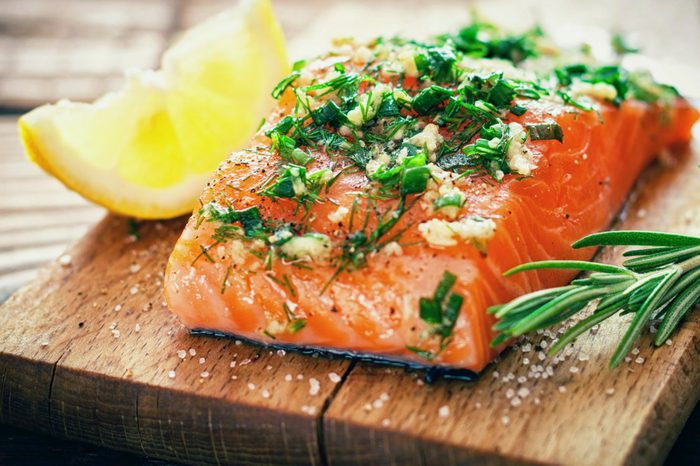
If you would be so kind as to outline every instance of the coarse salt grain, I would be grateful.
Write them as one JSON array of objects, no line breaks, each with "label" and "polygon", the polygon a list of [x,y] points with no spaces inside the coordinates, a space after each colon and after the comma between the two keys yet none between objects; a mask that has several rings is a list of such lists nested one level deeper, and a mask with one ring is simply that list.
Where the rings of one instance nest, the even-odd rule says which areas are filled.
[{"label": "coarse salt grain", "polygon": [[175,378],[176,374],[177,373],[173,370],[170,370],[168,373],[168,377],[172,379]]},{"label": "coarse salt grain", "polygon": [[301,408],[302,412],[312,415],[316,414],[316,408],[312,406],[304,405]]},{"label": "coarse salt grain", "polygon": [[253,389],[254,391],[256,387],[255,384],[251,383],[248,383],[247,386],[248,389],[252,391]]},{"label": "coarse salt grain", "polygon": [[510,419],[509,416],[505,415],[501,418],[502,425],[508,425],[510,423]]},{"label": "coarse salt grain", "polygon": [[313,396],[317,395],[320,391],[320,383],[317,379],[313,378],[310,378],[309,381],[310,386],[309,391],[309,395]]},{"label": "coarse salt grain", "polygon": [[69,255],[65,254],[59,257],[59,264],[64,267],[66,267],[70,266],[72,262],[72,257]]},{"label": "coarse salt grain", "polygon": [[292,381],[293,378],[291,374],[286,374],[284,378],[285,380],[285,381],[289,382]]},{"label": "coarse salt grain", "polygon": [[521,400],[519,397],[515,397],[511,399],[511,404],[513,407],[517,407],[521,405]]},{"label": "coarse salt grain", "polygon": [[559,392],[561,393],[565,393],[567,391],[565,386],[561,385],[558,388]]},{"label": "coarse salt grain", "polygon": [[235,361],[231,361],[229,365],[231,369],[232,368],[235,368],[237,363],[237,361],[233,360]]},{"label": "coarse salt grain", "polygon": [[210,374],[209,373],[208,371],[204,371],[200,373],[200,377],[203,378],[208,378]]},{"label": "coarse salt grain", "polygon": [[336,373],[334,372],[332,372],[328,374],[329,380],[333,383],[338,383],[341,381],[341,377]]},{"label": "coarse salt grain", "polygon": [[438,413],[439,417],[440,417],[444,418],[449,416],[450,412],[449,406],[445,405],[444,405],[439,408]]},{"label": "coarse salt grain", "polygon": [[196,354],[196,350],[192,348],[190,348],[189,351],[190,356],[194,357]]},{"label": "coarse salt grain", "polygon": [[609,388],[606,390],[606,394],[610,396],[614,394],[615,393],[615,389],[613,388]]},{"label": "coarse salt grain", "polygon": [[671,339],[667,339],[665,342],[665,343],[667,346],[671,346],[672,345],[672,341]]},{"label": "coarse salt grain", "polygon": [[116,306],[115,304],[114,310],[115,312],[119,312],[123,307],[121,304],[117,304]]},{"label": "coarse salt grain", "polygon": [[129,293],[132,295],[138,294],[139,290],[138,286],[134,286],[130,288]]},{"label": "coarse salt grain", "polygon": [[271,394],[270,393],[267,389],[263,389],[265,390],[262,390],[261,394],[263,398],[270,398]]},{"label": "coarse salt grain", "polygon": [[644,358],[640,356],[635,359],[635,363],[639,364],[643,364],[645,361],[645,359]]},{"label": "coarse salt grain", "polygon": [[386,418],[382,420],[382,426],[386,427],[389,426],[390,422],[391,421],[387,418]]},{"label": "coarse salt grain", "polygon": [[201,364],[203,364],[207,361],[206,360],[204,357],[200,357],[198,361],[200,365]]},{"label": "coarse salt grain", "polygon": [[381,399],[377,399],[372,402],[372,406],[373,408],[378,409],[382,407],[384,403],[383,402]]},{"label": "coarse salt grain", "polygon": [[177,356],[181,359],[185,359],[186,355],[187,354],[185,350],[178,350],[177,352]]},{"label": "coarse salt grain", "polygon": [[526,387],[522,387],[518,389],[517,394],[520,398],[525,398],[530,395],[530,390]]},{"label": "coarse salt grain", "polygon": [[141,267],[139,264],[134,263],[133,265],[132,263],[129,269],[132,274],[134,274],[140,271]]},{"label": "coarse salt grain", "polygon": [[506,398],[510,399],[515,395],[515,391],[511,388],[512,389],[508,389],[505,394]]},{"label": "coarse salt grain", "polygon": [[134,329],[135,332],[138,333],[139,333],[141,329],[141,325],[138,323],[136,323]]},{"label": "coarse salt grain", "polygon": [[570,367],[569,371],[572,373],[577,373],[579,372],[579,368],[575,366],[571,366],[573,367]]},{"label": "coarse salt grain", "polygon": [[634,355],[640,354],[638,353],[640,352],[639,348],[636,347],[632,349],[631,353]]}]

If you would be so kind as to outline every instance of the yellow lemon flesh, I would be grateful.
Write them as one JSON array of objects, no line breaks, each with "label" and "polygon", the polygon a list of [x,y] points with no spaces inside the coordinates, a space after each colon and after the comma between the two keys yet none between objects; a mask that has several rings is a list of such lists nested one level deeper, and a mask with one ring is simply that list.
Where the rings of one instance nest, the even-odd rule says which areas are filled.
[{"label": "yellow lemon flesh", "polygon": [[197,197],[216,166],[232,151],[242,147],[251,137],[274,103],[269,92],[289,70],[284,38],[268,0],[244,0],[238,8],[218,15],[187,31],[163,56],[160,70],[127,72],[125,85],[118,91],[107,94],[90,104],[65,101],[39,107],[19,119],[20,134],[29,158],[74,191],[116,213],[142,218],[170,218],[190,212],[196,204]]}]

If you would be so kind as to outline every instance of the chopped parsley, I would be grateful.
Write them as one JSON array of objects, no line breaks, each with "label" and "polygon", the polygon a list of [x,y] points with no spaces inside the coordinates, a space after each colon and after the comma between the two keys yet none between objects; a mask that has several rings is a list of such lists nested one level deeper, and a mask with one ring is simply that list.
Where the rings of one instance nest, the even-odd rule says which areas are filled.
[{"label": "chopped parsley", "polygon": [[[432,333],[439,338],[439,348],[438,353],[442,351],[447,345],[451,336],[461,309],[464,299],[462,295],[451,292],[457,280],[456,276],[448,271],[445,271],[432,296],[419,298],[419,315],[422,320],[430,325]],[[408,349],[428,359],[432,359],[437,355],[426,350],[413,346],[409,346]]]}]

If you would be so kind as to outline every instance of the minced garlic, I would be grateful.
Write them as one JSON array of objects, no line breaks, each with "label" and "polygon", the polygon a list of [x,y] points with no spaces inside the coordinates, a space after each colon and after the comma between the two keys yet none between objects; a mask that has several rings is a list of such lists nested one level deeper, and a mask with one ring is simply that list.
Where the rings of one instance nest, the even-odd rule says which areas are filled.
[{"label": "minced garlic", "polygon": [[575,82],[571,85],[570,89],[573,96],[587,96],[600,99],[613,100],[617,97],[617,91],[615,87],[609,84],[601,82],[597,83],[579,82]]},{"label": "minced garlic", "polygon": [[231,257],[231,262],[236,265],[242,265],[245,261],[246,248],[242,240],[234,240],[230,242],[229,250]]},{"label": "minced garlic", "polygon": [[391,163],[391,159],[389,155],[382,151],[375,154],[371,160],[367,164],[365,168],[368,175],[372,175],[382,166],[386,166]]},{"label": "minced garlic", "polygon": [[399,256],[403,254],[403,250],[401,246],[398,242],[394,241],[390,241],[392,242],[387,243],[382,250],[383,253],[389,256]]},{"label": "minced garlic", "polygon": [[349,212],[348,208],[343,206],[339,206],[336,210],[330,213],[327,217],[331,222],[336,223],[341,223],[347,216]]},{"label": "minced garlic", "polygon": [[372,90],[358,97],[358,106],[348,112],[347,117],[350,122],[355,126],[360,127],[365,123],[371,120],[376,114],[383,99],[384,94],[391,91],[391,87],[385,84],[379,83]]},{"label": "minced garlic", "polygon": [[329,237],[325,235],[316,233],[311,233],[301,236],[296,236],[290,239],[280,247],[281,251],[284,255],[293,259],[309,259],[316,262],[322,261],[328,259],[331,249],[331,242]]},{"label": "minced garlic", "polygon": [[268,241],[272,244],[274,244],[292,237],[294,235],[288,230],[281,230],[268,237]]},{"label": "minced garlic", "polygon": [[418,227],[420,233],[431,246],[438,247],[449,247],[458,244],[459,240],[470,241],[481,250],[484,250],[486,242],[495,234],[496,226],[494,220],[473,216],[469,216],[456,221],[449,221],[437,219],[432,219],[426,222],[421,223]]},{"label": "minced garlic", "polygon": [[417,77],[419,74],[415,60],[415,52],[411,50],[405,49],[399,53],[398,58],[404,69],[405,76],[410,77]]},{"label": "minced garlic", "polygon": [[508,165],[512,172],[522,175],[527,176],[531,175],[532,171],[535,167],[531,153],[525,145],[528,136],[524,127],[517,123],[513,122],[509,124],[511,138],[506,155],[506,160]]},{"label": "minced garlic", "polygon": [[436,162],[436,152],[438,148],[442,143],[444,139],[439,132],[439,128],[434,122],[426,125],[420,133],[418,133],[407,140],[407,142],[421,148],[426,148],[428,159],[432,162]]},{"label": "minced garlic", "polygon": [[284,332],[287,328],[287,324],[274,319],[269,321],[265,329],[266,332],[272,335],[277,335]]}]

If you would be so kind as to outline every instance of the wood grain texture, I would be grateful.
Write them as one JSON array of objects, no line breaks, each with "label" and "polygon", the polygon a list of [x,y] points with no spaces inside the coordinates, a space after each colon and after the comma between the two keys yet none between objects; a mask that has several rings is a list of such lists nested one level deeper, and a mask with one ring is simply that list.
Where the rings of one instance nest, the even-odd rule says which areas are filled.
[{"label": "wood grain texture", "polygon": [[[550,365],[531,352],[511,350],[476,383],[440,382],[432,386],[420,385],[418,375],[381,367],[272,352],[222,339],[190,336],[163,307],[159,283],[165,260],[184,220],[143,224],[141,241],[129,240],[125,219],[109,216],[69,250],[71,265],[52,264],[0,309],[0,422],[121,450],[188,463],[283,464],[422,464],[505,463],[650,464],[660,463],[698,398],[698,317],[696,312],[669,346],[653,352],[647,339],[638,346],[644,363],[631,362],[613,373],[604,367],[621,328],[609,324],[580,341],[547,379],[526,377],[532,364]],[[179,30],[235,2],[227,0],[106,0],[86,15],[87,0],[68,0],[58,9],[49,0],[4,0],[0,20],[0,108],[25,108],[62,96],[90,99],[118,83],[121,67],[153,66],[162,47]],[[0,118],[0,295],[33,278],[37,266],[59,255],[67,241],[80,236],[103,214],[22,160],[13,117]],[[576,22],[645,33],[639,38],[651,55],[700,64],[695,46],[700,40],[700,2],[681,0],[659,9],[656,1],[582,2],[526,1],[513,16],[511,1],[474,2],[489,16],[514,25],[537,17],[545,26]],[[406,0],[398,9],[393,1],[333,2],[286,0],[275,3],[294,58],[325,50],[330,36],[403,32],[422,35],[460,24],[469,16],[463,2]],[[628,226],[700,233],[697,147],[677,165],[652,169],[624,223]],[[311,396],[309,378],[319,380],[319,393]],[[193,348],[197,355],[179,359],[177,351]],[[329,373],[341,375],[342,383],[331,383]],[[528,396],[508,394],[527,387]]]},{"label": "wood grain texture", "polygon": [[104,210],[90,204],[78,195],[66,190],[62,184],[46,175],[37,167],[27,162],[17,133],[17,116],[0,117],[0,303],[15,290],[35,277],[37,268],[58,257],[68,244],[83,236],[88,228],[104,215]]},{"label": "wood grain texture", "polygon": [[[251,463],[265,454],[268,460],[286,464],[320,464],[317,430],[318,414],[337,386],[328,379],[331,372],[344,373],[351,363],[276,352],[242,345],[227,340],[190,336],[166,309],[161,296],[163,269],[170,250],[183,225],[183,219],[162,223],[145,223],[141,228],[141,239],[135,242],[128,236],[126,219],[108,216],[67,252],[70,265],[56,263],[43,270],[38,279],[8,300],[0,310],[1,421],[35,429],[63,437],[84,440],[103,446],[140,452],[151,456],[189,462]],[[317,394],[311,389],[313,377],[320,383]]]}]

